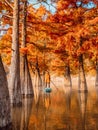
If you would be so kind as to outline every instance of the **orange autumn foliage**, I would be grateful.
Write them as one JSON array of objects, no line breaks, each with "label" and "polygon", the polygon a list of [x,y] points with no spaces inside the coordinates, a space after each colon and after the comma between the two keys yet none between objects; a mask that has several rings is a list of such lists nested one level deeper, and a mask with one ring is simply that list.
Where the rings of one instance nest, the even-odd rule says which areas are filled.
[{"label": "orange autumn foliage", "polygon": [[28,53],[28,48],[26,47],[22,48],[20,48],[20,52],[25,55],[26,54]]}]

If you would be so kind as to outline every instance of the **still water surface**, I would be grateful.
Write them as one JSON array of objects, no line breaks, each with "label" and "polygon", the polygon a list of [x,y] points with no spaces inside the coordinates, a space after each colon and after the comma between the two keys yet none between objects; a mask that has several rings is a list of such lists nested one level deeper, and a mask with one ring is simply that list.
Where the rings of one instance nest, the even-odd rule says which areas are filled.
[{"label": "still water surface", "polygon": [[[17,107],[12,109],[12,114],[13,126],[11,130],[93,130],[98,130],[98,98],[97,91],[94,90],[87,93],[81,92],[70,90],[68,91],[53,91],[49,94],[41,93],[39,97],[37,100],[33,98],[25,99],[23,101],[23,107]],[[10,130],[10,129],[7,128],[6,130]]]}]

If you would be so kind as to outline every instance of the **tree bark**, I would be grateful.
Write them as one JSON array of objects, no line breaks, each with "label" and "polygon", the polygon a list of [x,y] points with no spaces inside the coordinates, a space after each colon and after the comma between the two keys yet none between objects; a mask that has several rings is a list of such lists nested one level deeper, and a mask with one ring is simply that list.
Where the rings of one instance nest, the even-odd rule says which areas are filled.
[{"label": "tree bark", "polygon": [[[27,55],[28,54],[22,54],[21,57],[21,64],[20,62],[21,66],[21,87],[22,95],[24,95],[24,97],[33,96],[33,90],[31,77],[28,64]],[[21,47],[24,47],[22,48],[26,47],[26,24],[27,10],[27,0],[25,0],[23,4],[23,14],[24,18],[23,16],[22,32],[22,43]]]},{"label": "tree bark", "polygon": [[20,79],[20,62],[19,47],[19,0],[14,0],[14,4],[13,17],[13,29],[12,44],[12,56],[11,61],[10,76],[10,80],[9,84],[11,99],[11,103],[15,105],[21,104],[21,94]]},{"label": "tree bark", "polygon": [[98,59],[96,57],[96,75],[95,86],[98,87]]},{"label": "tree bark", "polygon": [[82,53],[79,57],[79,91],[88,91],[87,88],[87,86],[85,74],[83,62],[83,55]]},{"label": "tree bark", "polygon": [[11,122],[11,116],[10,113],[11,115],[10,111],[11,113],[10,106],[10,100],[9,96],[8,85],[5,71],[3,65],[2,60],[0,55],[0,128],[3,127],[4,127],[10,124]]},{"label": "tree bark", "polygon": [[65,88],[67,86],[68,87],[72,87],[72,84],[70,72],[70,66],[68,65],[66,66],[65,67]]}]

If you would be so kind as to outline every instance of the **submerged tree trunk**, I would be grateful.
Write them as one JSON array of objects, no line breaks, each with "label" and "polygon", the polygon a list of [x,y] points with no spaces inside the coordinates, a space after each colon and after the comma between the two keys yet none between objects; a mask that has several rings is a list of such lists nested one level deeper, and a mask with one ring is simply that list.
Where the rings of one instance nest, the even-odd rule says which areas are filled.
[{"label": "submerged tree trunk", "polygon": [[[33,94],[33,90],[31,77],[28,64],[27,55],[28,54],[22,54],[21,57],[21,89],[22,93],[25,97],[30,96],[34,95]],[[26,23],[27,9],[27,0],[25,0],[23,4],[23,14],[24,18],[23,16],[22,32],[22,43],[21,47],[24,47],[22,48],[26,47]]]},{"label": "submerged tree trunk", "polygon": [[79,57],[79,91],[87,91],[87,86],[85,74],[83,62],[83,57],[82,53]]},{"label": "submerged tree trunk", "polygon": [[34,96],[35,103],[37,104],[39,100],[39,96],[40,88],[40,80],[39,75],[37,70],[35,70],[34,79],[34,83],[33,81],[34,85],[33,83]]},{"label": "submerged tree trunk", "polygon": [[72,84],[70,72],[70,66],[68,64],[65,68],[65,88],[67,86],[68,87],[72,87]]},{"label": "submerged tree trunk", "polygon": [[14,0],[14,4],[13,17],[13,29],[12,44],[12,56],[11,61],[10,76],[9,86],[11,98],[11,103],[15,105],[21,104],[21,94],[20,79],[20,63],[19,48],[19,0]]},{"label": "submerged tree trunk", "polygon": [[38,57],[36,57],[36,69],[38,74],[39,82],[39,87],[42,87],[42,81],[40,71],[38,63]]},{"label": "submerged tree trunk", "polygon": [[98,59],[96,59],[96,77],[95,86],[98,87]]},{"label": "submerged tree trunk", "polygon": [[42,85],[42,80],[40,74],[40,72],[38,64],[38,57],[36,55],[36,67],[34,76],[34,80],[33,85],[34,95],[35,103],[37,104],[39,100],[39,97],[40,93],[39,95]]},{"label": "submerged tree trunk", "polygon": [[0,55],[0,127],[4,127],[10,124],[11,122],[11,117],[10,113],[11,115],[10,111],[11,113],[10,108],[10,100],[9,96],[8,85],[5,71],[3,65],[2,60]]},{"label": "submerged tree trunk", "polygon": [[33,88],[32,81],[30,73],[28,64],[27,57],[25,57],[25,65],[24,78],[24,86],[22,87],[24,87],[22,95],[23,93],[24,97],[29,97],[33,96]]},{"label": "submerged tree trunk", "polygon": [[[42,87],[45,87],[45,72],[46,70],[45,65],[46,67],[45,63],[46,55],[45,51],[43,51],[43,65],[44,67],[42,75]],[[44,50],[46,47],[46,40],[44,43]]]}]

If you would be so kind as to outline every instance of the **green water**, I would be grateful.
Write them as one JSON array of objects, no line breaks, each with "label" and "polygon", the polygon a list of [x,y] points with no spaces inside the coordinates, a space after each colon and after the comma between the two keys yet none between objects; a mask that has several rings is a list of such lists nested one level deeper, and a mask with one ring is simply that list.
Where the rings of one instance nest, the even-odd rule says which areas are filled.
[{"label": "green water", "polygon": [[34,98],[24,99],[23,102],[23,107],[17,107],[12,109],[12,121],[13,126],[9,129],[7,128],[6,130],[50,130],[98,130],[98,100],[97,91],[94,90],[87,93],[82,92],[80,93],[77,91],[72,91],[74,90],[70,91],[64,91],[66,92],[60,91],[53,91],[49,94],[41,93],[38,98]]}]

